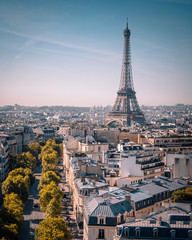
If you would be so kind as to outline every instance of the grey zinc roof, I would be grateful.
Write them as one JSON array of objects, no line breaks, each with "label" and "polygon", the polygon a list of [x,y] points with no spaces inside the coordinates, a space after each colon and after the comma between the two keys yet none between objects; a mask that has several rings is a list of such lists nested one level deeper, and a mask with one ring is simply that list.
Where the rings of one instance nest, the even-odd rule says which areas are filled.
[{"label": "grey zinc roof", "polygon": [[96,189],[106,187],[109,185],[105,182],[94,181],[94,180],[90,178],[85,178],[84,180],[86,181],[83,183],[80,178],[78,178],[74,181],[76,182],[76,187],[77,185],[78,190],[89,189]]},{"label": "grey zinc roof", "polygon": [[85,210],[87,211],[88,215],[93,217],[94,216],[102,215],[108,217],[115,217],[126,212],[128,212],[132,209],[128,202],[126,200],[122,199],[117,199],[116,197],[112,197],[104,198],[99,196],[94,198],[85,205]]},{"label": "grey zinc roof", "polygon": [[123,190],[119,188],[118,188],[108,193],[110,194],[121,198],[124,199],[127,194],[131,195],[131,200],[133,200],[135,202],[151,198],[153,196],[148,192],[150,191],[143,191],[137,190],[133,192],[128,192],[130,191]]},{"label": "grey zinc roof", "polygon": [[149,191],[149,193],[153,195],[169,190],[169,188],[166,188],[163,186],[156,185],[155,183],[151,182],[151,183],[144,185],[140,186],[139,189],[141,190],[145,190]]},{"label": "grey zinc roof", "polygon": [[177,182],[175,181],[164,179],[162,177],[158,177],[157,179],[146,180],[140,184],[133,184],[129,186],[133,187],[138,188],[142,191],[147,191],[151,194],[153,195],[166,191],[172,191],[170,192],[183,188],[181,187],[185,187],[185,185]]}]

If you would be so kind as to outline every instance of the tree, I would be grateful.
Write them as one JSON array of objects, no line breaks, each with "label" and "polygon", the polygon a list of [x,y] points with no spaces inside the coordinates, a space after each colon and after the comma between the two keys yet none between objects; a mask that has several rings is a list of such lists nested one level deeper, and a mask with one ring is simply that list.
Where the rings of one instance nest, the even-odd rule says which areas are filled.
[{"label": "tree", "polygon": [[12,192],[18,194],[22,201],[26,201],[28,197],[29,186],[30,184],[30,180],[29,176],[27,176],[23,177],[22,175],[18,174],[18,175],[13,177],[9,176],[7,178],[2,184],[2,192],[4,195],[12,193]]},{"label": "tree", "polygon": [[37,160],[38,158],[38,156],[41,152],[41,147],[39,143],[37,142],[35,143],[30,143],[29,146],[30,150],[29,150],[31,154],[35,157],[36,157]]},{"label": "tree", "polygon": [[26,167],[31,168],[29,169],[34,169],[36,166],[36,158],[29,152],[25,152],[27,153],[22,153],[22,157],[25,163],[26,163]]},{"label": "tree", "polygon": [[46,217],[59,217],[60,213],[61,215],[62,208],[61,210],[61,205],[59,204],[57,199],[56,198],[52,198],[49,203],[46,209],[45,214],[46,212]]},{"label": "tree", "polygon": [[6,225],[0,217],[0,239],[3,240],[18,240],[17,234],[18,236],[18,230],[19,232],[17,224],[12,224]]},{"label": "tree", "polygon": [[20,174],[21,175],[24,177],[27,176],[29,176],[30,180],[30,185],[31,185],[33,184],[35,180],[35,176],[33,174],[31,169],[27,168],[18,168],[14,170],[13,170],[9,173],[9,177],[13,177],[12,178]]},{"label": "tree", "polygon": [[14,169],[17,165],[17,163],[21,161],[21,155],[19,154],[10,154],[10,160],[11,168]]},{"label": "tree", "polygon": [[45,212],[50,201],[54,198],[55,198],[60,206],[61,206],[61,200],[63,196],[63,192],[59,189],[56,183],[52,181],[50,184],[46,185],[45,186],[45,187],[40,190],[40,200],[39,198],[40,207],[41,211]]},{"label": "tree", "polygon": [[182,190],[178,190],[173,192],[172,197],[173,201],[192,201],[192,187],[190,188],[189,188]]},{"label": "tree", "polygon": [[62,143],[60,143],[56,138],[52,139],[54,140],[50,139],[47,141],[45,146],[44,147],[43,151],[47,149],[46,148],[50,147],[57,152],[58,156],[61,157],[62,155],[63,146]]},{"label": "tree", "polygon": [[44,220],[40,222],[39,226],[36,230],[36,240],[71,240],[72,238],[71,234],[70,233],[64,220],[60,217],[57,217],[53,218],[49,217]]},{"label": "tree", "polygon": [[51,183],[52,180],[54,182],[58,185],[60,182],[60,177],[53,171],[48,171],[43,173],[42,173],[39,186],[39,188],[40,190],[43,186]]},{"label": "tree", "polygon": [[49,147],[46,151],[43,152],[42,157],[42,163],[43,169],[44,171],[55,170],[57,165],[57,158],[58,156],[56,151]]},{"label": "tree", "polygon": [[36,158],[29,152],[23,152],[21,156],[22,157],[18,159],[16,166],[18,168],[20,167],[34,169],[36,166]]},{"label": "tree", "polygon": [[23,207],[24,207],[22,202],[18,195],[19,194],[12,193],[10,194],[5,195],[4,199],[4,203],[3,208],[1,214],[1,216],[4,221],[7,225],[12,224],[18,224],[16,225],[20,228],[23,221],[24,220],[23,215]]}]

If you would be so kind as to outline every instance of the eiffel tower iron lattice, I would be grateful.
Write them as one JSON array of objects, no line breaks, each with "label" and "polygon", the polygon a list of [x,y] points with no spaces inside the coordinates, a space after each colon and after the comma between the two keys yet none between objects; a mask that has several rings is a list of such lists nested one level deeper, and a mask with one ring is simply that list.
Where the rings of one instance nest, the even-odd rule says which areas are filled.
[{"label": "eiffel tower iron lattice", "polygon": [[127,21],[126,28],[124,31],[124,46],[123,57],[121,75],[120,85],[117,94],[116,100],[111,112],[108,115],[108,121],[111,122],[117,121],[122,122],[123,125],[130,126],[131,124],[131,120],[135,121],[141,124],[141,125],[145,124],[145,120],[144,115],[141,111],[137,100],[136,97],[136,93],[134,90],[132,73],[131,58],[130,41],[130,37],[131,33],[128,27],[128,23]]}]

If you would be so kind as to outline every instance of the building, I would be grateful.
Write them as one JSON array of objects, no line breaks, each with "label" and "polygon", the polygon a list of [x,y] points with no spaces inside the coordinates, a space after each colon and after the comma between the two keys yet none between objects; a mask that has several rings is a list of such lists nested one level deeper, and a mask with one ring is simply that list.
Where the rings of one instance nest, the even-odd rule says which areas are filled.
[{"label": "building", "polygon": [[117,197],[113,196],[109,196],[105,193],[104,195],[96,197],[90,200],[85,204],[84,211],[84,230],[83,239],[86,240],[97,240],[102,239],[109,240],[113,239],[113,236],[115,232],[115,228],[117,224],[124,223],[130,216],[131,220],[133,216],[133,211],[130,205],[129,199],[130,200],[129,196],[128,195],[126,199],[118,199]]},{"label": "building", "polygon": [[7,142],[6,139],[0,139],[0,186],[1,184],[6,178],[7,177],[10,170],[10,165],[9,158],[10,150]]},{"label": "building", "polygon": [[94,176],[91,176],[76,178],[74,182],[73,191],[73,211],[76,215],[76,218],[77,222],[82,221],[83,221],[83,218],[84,206],[86,198],[92,195],[93,194],[98,194],[99,192],[99,190],[106,190],[108,186],[104,179],[98,178],[99,177],[92,175]]},{"label": "building", "polygon": [[172,239],[179,240],[188,240],[192,239],[192,227],[191,214],[184,211],[179,208],[175,207],[173,208],[165,209],[164,211],[153,213],[149,216],[143,220],[135,221],[123,224],[117,226],[116,230],[116,234],[113,238],[113,240],[117,240],[132,239],[132,240],[139,239],[159,239],[168,240]]},{"label": "building", "polygon": [[[104,161],[106,165],[108,170],[107,172],[109,175],[112,171],[116,171],[117,176],[123,177],[121,178],[132,176],[142,177],[144,179],[152,178],[159,175],[163,175],[164,171],[164,163],[161,159],[161,154],[158,152],[151,152],[143,150],[140,150],[139,146],[133,146],[135,150],[131,152],[132,146],[126,146],[126,148],[129,148],[129,151],[124,151],[120,152],[118,151],[107,151],[105,154],[105,159]],[[137,148],[140,151],[135,151]]]},{"label": "building", "polygon": [[170,177],[174,178],[178,178],[182,177],[191,178],[192,176],[192,154],[175,154],[167,153],[165,159],[166,168],[166,172],[169,172]]}]

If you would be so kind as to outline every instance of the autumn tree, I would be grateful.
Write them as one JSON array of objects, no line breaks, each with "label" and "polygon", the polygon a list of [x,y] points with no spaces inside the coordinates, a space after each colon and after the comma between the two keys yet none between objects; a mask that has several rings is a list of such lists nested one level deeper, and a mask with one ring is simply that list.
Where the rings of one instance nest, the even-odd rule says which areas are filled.
[{"label": "autumn tree", "polygon": [[36,230],[36,240],[71,240],[72,238],[72,237],[68,229],[67,228],[66,222],[60,217],[57,217],[53,218],[49,217],[44,220],[40,222],[39,226]]}]

